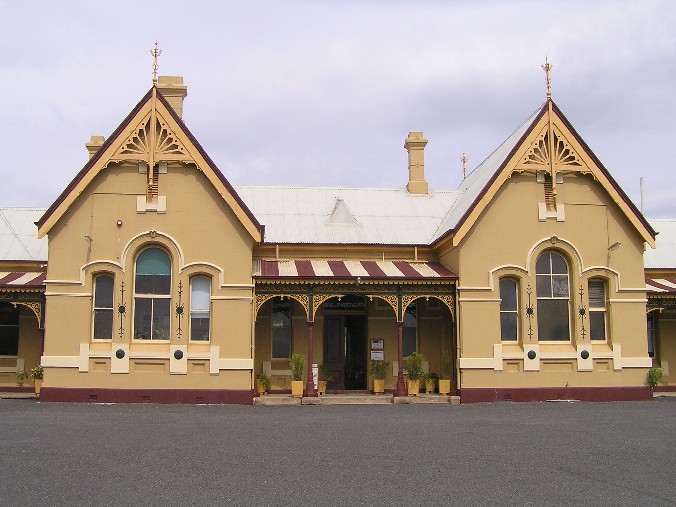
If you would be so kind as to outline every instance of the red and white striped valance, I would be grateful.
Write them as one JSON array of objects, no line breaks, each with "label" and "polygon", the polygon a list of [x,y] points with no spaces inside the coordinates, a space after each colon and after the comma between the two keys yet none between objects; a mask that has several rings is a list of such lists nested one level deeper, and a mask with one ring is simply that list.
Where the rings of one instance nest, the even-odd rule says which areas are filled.
[{"label": "red and white striped valance", "polygon": [[646,289],[648,293],[661,293],[663,294],[672,293],[676,294],[676,278],[650,278],[646,277]]},{"label": "red and white striped valance", "polygon": [[458,276],[438,262],[377,261],[358,261],[336,260],[332,261],[320,260],[303,260],[269,261],[263,260],[254,262],[254,277],[267,278],[330,278],[395,279],[443,279],[456,280]]},{"label": "red and white striped valance", "polygon": [[0,271],[0,287],[14,288],[21,287],[37,287],[44,286],[44,282],[46,277],[46,272],[8,272]]}]

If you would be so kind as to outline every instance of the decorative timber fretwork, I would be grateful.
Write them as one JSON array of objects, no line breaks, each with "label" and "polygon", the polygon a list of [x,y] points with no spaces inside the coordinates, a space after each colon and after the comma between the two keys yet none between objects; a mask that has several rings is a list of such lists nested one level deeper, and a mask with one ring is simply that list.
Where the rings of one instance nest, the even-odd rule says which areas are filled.
[{"label": "decorative timber fretwork", "polygon": [[370,294],[367,296],[371,302],[374,298],[378,298],[387,302],[394,312],[396,317],[398,313],[398,296],[394,295],[388,295]]},{"label": "decorative timber fretwork", "polygon": [[29,308],[37,318],[39,327],[43,327],[43,307],[44,309],[43,292],[41,289],[22,289],[18,290],[6,289],[2,289],[0,292],[0,301],[8,302],[15,308],[19,305]]},{"label": "decorative timber fretwork", "polygon": [[276,297],[274,294],[267,294],[263,295],[259,294],[256,294],[255,299],[254,315],[254,319],[256,319],[258,315],[260,308],[268,301]]},{"label": "decorative timber fretwork", "polygon": [[452,295],[434,294],[422,294],[418,295],[402,295],[402,314],[406,312],[407,307],[415,300],[424,298],[427,302],[431,298],[435,298],[440,300],[449,310],[452,316],[454,315],[454,311],[453,306],[454,302],[454,298]]},{"label": "decorative timber fretwork", "polygon": [[130,160],[149,161],[149,156],[152,144],[155,146],[154,161],[167,160],[183,161],[191,159],[184,146],[164,121],[158,115],[155,120],[155,142],[151,143],[152,127],[151,116],[149,113],[134,132],[122,145],[113,158],[117,160]]},{"label": "decorative timber fretwork", "polygon": [[40,326],[42,322],[42,304],[37,302],[11,302],[12,306],[16,307],[19,305],[21,305],[31,309],[36,317]]},{"label": "decorative timber fretwork", "polygon": [[313,301],[312,306],[312,316],[316,315],[316,313],[320,306],[326,301],[335,297],[341,298],[344,296],[341,294],[314,294],[312,300]]},{"label": "decorative timber fretwork", "polygon": [[553,160],[550,153],[549,132],[545,128],[528,150],[522,159],[519,168],[523,169],[528,168],[532,168],[540,170],[548,170],[551,163],[560,170],[565,167],[582,168],[583,164],[580,158],[562,134],[556,128],[552,128],[553,140],[552,144],[554,155]]}]

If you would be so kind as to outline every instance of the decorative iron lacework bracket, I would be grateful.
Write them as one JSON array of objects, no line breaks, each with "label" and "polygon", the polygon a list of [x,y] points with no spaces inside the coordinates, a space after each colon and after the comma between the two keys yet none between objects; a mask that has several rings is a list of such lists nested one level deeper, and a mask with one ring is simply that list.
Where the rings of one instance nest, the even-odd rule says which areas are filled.
[{"label": "decorative iron lacework bracket", "polygon": [[123,325],[123,318],[126,314],[126,304],[124,301],[124,291],[125,293],[124,285],[124,281],[121,282],[120,293],[121,291],[120,303],[118,306],[118,313],[120,321],[119,334],[120,338],[122,338],[124,332]]},{"label": "decorative iron lacework bracket", "polygon": [[176,305],[175,313],[178,320],[178,324],[177,333],[178,340],[180,340],[182,335],[182,330],[181,326],[182,318],[184,311],[184,307],[182,301],[182,281],[179,281],[178,288],[178,302]]}]

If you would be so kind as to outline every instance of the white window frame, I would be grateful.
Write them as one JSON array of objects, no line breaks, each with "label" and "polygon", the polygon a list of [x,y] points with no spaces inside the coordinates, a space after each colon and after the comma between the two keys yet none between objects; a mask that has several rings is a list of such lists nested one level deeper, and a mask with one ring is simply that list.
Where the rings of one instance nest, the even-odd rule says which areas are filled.
[{"label": "white window frame", "polygon": [[[189,341],[196,343],[209,343],[211,339],[211,326],[212,322],[211,315],[211,294],[212,278],[207,275],[200,274],[191,277],[190,282],[190,312],[189,335]],[[208,336],[206,340],[194,340],[192,335],[193,327],[193,313],[207,314],[208,324]],[[194,302],[194,283],[198,280],[205,280],[208,284],[209,290],[208,303],[207,308],[194,308],[193,304]]]},{"label": "white window frame", "polygon": [[[595,277],[588,280],[588,297],[589,303],[588,307],[589,311],[589,339],[595,343],[602,343],[607,342],[608,336],[608,324],[607,301],[607,286],[606,282],[603,278]],[[604,332],[604,336],[602,340],[598,339],[592,339],[592,322],[591,317],[592,313],[603,313]],[[603,306],[598,305],[596,306],[592,306],[592,298],[591,300],[592,290],[591,286],[592,282],[601,284],[603,291]]]},{"label": "white window frame", "polygon": [[[519,313],[520,299],[519,295],[520,283],[518,279],[512,276],[504,276],[499,279],[499,293],[502,305],[503,294],[502,293],[502,282],[508,280],[514,282],[514,295],[516,304],[516,308],[513,310],[504,310],[500,306],[500,339],[502,343],[518,343],[520,340],[520,330],[521,328],[519,320],[520,315]],[[502,322],[502,314],[514,314],[516,318],[516,326],[515,339],[504,339],[504,336]]]},{"label": "white window frame", "polygon": [[[536,296],[537,316],[538,342],[556,344],[572,343],[573,327],[571,323],[571,271],[569,262],[563,254],[555,250],[548,249],[540,253],[536,260]],[[568,324],[568,338],[565,340],[551,340],[541,339],[540,332],[540,300],[552,301],[553,300],[565,300],[567,304],[566,316]],[[553,273],[552,262],[550,257],[549,273],[545,273],[541,274],[537,272],[537,263],[541,257],[548,254],[557,255],[562,259],[566,267],[566,272],[568,295],[567,297],[555,296],[553,294],[554,281],[553,280],[554,276],[560,276],[564,274],[560,273]],[[551,296],[544,297],[539,294],[537,283],[538,277],[548,276],[550,279]]]},{"label": "white window frame", "polygon": [[[100,342],[112,340],[114,333],[114,326],[115,314],[114,310],[115,306],[115,276],[111,273],[105,272],[95,273],[93,277],[92,306],[93,307],[91,336],[93,341]],[[98,280],[103,277],[108,277],[112,279],[111,307],[107,307],[97,306],[96,295],[97,294]],[[97,311],[106,311],[108,310],[112,313],[111,321],[110,338],[99,338],[95,337]]]},{"label": "white window frame", "polygon": [[[170,254],[165,248],[159,245],[152,245],[140,251],[136,257],[134,264],[134,269],[133,273],[134,279],[134,291],[133,296],[134,306],[132,316],[133,316],[132,325],[132,340],[141,343],[166,343],[170,342],[171,336],[171,304],[173,280],[173,262]],[[138,260],[144,252],[153,249],[157,249],[163,251],[169,259],[169,294],[141,294],[137,293],[137,268]],[[169,317],[167,335],[167,339],[153,339],[154,331],[154,325],[153,325],[155,305],[151,303],[151,311],[150,315],[151,327],[151,337],[148,339],[137,339],[135,334],[136,328],[136,304],[139,299],[165,299],[169,300]]]}]

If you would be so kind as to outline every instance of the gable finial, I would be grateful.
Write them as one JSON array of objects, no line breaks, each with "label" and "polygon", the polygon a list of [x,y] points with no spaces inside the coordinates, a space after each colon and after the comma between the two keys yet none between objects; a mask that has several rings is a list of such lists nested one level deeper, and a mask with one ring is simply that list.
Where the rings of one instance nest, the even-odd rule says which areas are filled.
[{"label": "gable finial", "polygon": [[546,74],[547,97],[548,100],[551,100],[551,82],[550,73],[553,67],[553,65],[549,63],[547,58],[546,56],[545,64],[541,65]]},{"label": "gable finial", "polygon": [[154,86],[156,86],[158,82],[157,78],[158,62],[158,57],[162,54],[162,50],[158,48],[158,44],[155,40],[155,48],[150,50],[150,53],[153,58],[153,79],[152,81]]},{"label": "gable finial", "polygon": [[463,171],[463,179],[467,178],[466,177],[466,164],[468,160],[468,159],[465,153],[463,152],[462,156],[460,159],[461,163],[462,161]]}]

